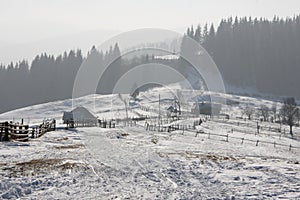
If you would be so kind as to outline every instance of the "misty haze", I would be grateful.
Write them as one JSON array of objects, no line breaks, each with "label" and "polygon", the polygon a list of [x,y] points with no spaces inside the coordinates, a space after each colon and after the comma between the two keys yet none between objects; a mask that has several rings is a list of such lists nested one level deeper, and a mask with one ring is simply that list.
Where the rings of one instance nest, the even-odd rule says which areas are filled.
[{"label": "misty haze", "polygon": [[236,0],[144,1],[132,0],[126,1],[66,0],[40,1],[2,0],[1,4],[0,21],[1,27],[0,44],[0,199],[300,199],[300,88],[300,3],[295,0],[276,2],[269,0],[240,1]]}]

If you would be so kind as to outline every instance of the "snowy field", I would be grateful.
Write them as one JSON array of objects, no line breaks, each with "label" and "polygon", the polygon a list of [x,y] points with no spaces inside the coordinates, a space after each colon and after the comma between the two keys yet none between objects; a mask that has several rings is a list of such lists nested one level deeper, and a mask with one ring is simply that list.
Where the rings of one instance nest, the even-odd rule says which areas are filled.
[{"label": "snowy field", "polygon": [[[263,104],[272,107],[273,101],[224,94],[213,94],[217,96],[239,102],[239,104],[231,106],[223,105],[222,112],[230,116],[230,120],[218,119],[208,119],[195,128],[201,133],[191,130],[167,132],[146,131],[144,120],[133,126],[125,126],[121,121],[115,129],[105,129],[97,127],[71,129],[65,130],[61,122],[62,112],[72,110],[72,100],[59,101],[29,107],[13,111],[0,115],[0,121],[25,119],[30,125],[39,123],[45,118],[56,118],[58,122],[58,130],[47,133],[43,136],[25,143],[13,142],[0,143],[0,198],[7,199],[184,199],[300,199],[300,153],[299,128],[294,129],[296,137],[292,138],[287,134],[275,132],[269,127],[278,127],[278,124],[266,122],[260,123],[263,128],[260,134],[256,134],[256,121],[247,121],[241,118],[241,109],[246,105],[250,105],[256,108]],[[124,96],[121,100],[119,95],[91,95],[76,100],[76,105],[84,106],[94,113],[100,119],[122,118],[126,116],[124,105]],[[159,88],[140,94],[138,103],[130,103],[128,117],[135,117],[146,115],[153,117],[157,116],[158,100],[158,93],[161,97],[162,113],[172,98],[171,92],[162,88]],[[182,120],[172,123],[185,124],[192,124],[194,120],[200,119],[187,115]],[[188,90],[182,92],[187,102],[183,109],[189,110],[189,99],[194,98]],[[229,140],[213,134],[228,135]],[[146,121],[150,123],[155,123],[155,119]],[[149,107],[147,111],[140,107]],[[287,133],[289,127],[283,127]],[[242,144],[241,138],[246,139]],[[290,151],[289,144],[293,147]],[[256,145],[257,140],[261,141]]]}]

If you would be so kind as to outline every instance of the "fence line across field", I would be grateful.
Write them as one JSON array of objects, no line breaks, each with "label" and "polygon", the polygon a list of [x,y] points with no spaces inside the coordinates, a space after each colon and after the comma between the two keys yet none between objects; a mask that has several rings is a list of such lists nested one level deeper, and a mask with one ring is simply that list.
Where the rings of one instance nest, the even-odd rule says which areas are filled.
[{"label": "fence line across field", "polygon": [[[249,123],[242,121],[230,121],[229,119],[215,118],[210,118],[206,116],[203,120],[195,120],[189,124],[181,124],[178,122],[179,118],[174,119],[169,117],[163,117],[162,115],[160,119],[156,118],[158,117],[139,114],[138,117],[129,118],[125,119],[109,119],[111,120],[103,119],[98,119],[96,124],[94,125],[103,128],[114,128],[122,122],[123,122],[125,126],[143,126],[136,122],[145,121],[144,127],[146,128],[146,131],[171,132],[181,130],[183,135],[185,131],[188,132],[195,133],[195,138],[199,135],[207,135],[210,140],[212,135],[213,136],[224,138],[224,141],[228,142],[233,139],[240,140],[242,145],[245,141],[252,142],[259,146],[259,144],[269,144],[274,146],[274,147],[278,146],[287,147],[291,150],[294,149],[300,149],[300,147],[296,146],[288,145],[276,142],[277,141],[271,142],[258,139],[256,140],[243,137],[230,136],[229,134],[221,134],[201,131],[196,128],[199,125],[205,128],[201,123],[208,121],[227,124],[230,125],[235,125],[238,127],[231,128],[231,132],[235,131],[240,132],[245,134],[266,135],[279,136],[274,134],[268,134],[260,132],[261,133],[256,132],[257,125],[258,127],[266,129],[270,132],[280,133],[279,137],[281,138],[282,133],[276,128],[269,126],[264,126],[260,125],[256,122]],[[37,126],[31,127],[27,125],[11,123],[8,122],[0,123],[0,141],[6,141],[10,139],[21,141],[26,141],[30,138],[34,138],[39,137],[49,131],[55,130],[56,122],[53,118],[53,120],[46,120],[41,124]],[[250,127],[255,129],[255,132],[244,129],[241,127]],[[149,108],[144,107],[140,106],[143,110],[148,110]],[[157,109],[149,109],[153,111]],[[211,127],[206,127],[208,130]]]},{"label": "fence line across field", "polygon": [[[274,147],[278,146],[287,147],[291,150],[294,149],[300,149],[300,147],[296,146],[279,143],[275,141],[274,142],[261,140],[248,139],[243,137],[229,136],[229,134],[225,134],[209,133],[203,132],[196,130],[196,126],[198,126],[200,122],[197,120],[193,121],[193,124],[184,124],[176,123],[176,120],[172,120],[171,118],[166,118],[162,117],[158,124],[157,117],[152,117],[145,115],[139,115],[139,117],[129,118],[126,125],[134,126],[138,126],[143,127],[135,122],[146,120],[144,126],[142,126],[146,128],[146,131],[170,132],[178,130],[185,132],[191,132],[195,133],[195,138],[200,134],[208,135],[208,137],[213,136],[224,138],[224,141],[229,142],[230,139],[240,140],[242,145],[245,142],[253,142],[257,146],[262,143],[263,144],[269,144],[274,146]],[[235,124],[240,127],[251,127],[256,129],[257,125],[244,122],[234,122],[228,123],[229,120],[221,120],[217,120],[217,122],[225,122],[227,124]],[[264,133],[260,132],[259,134],[256,132],[252,132],[248,130],[244,130],[237,128],[233,128],[234,131],[238,131],[246,134],[265,135],[271,135]],[[278,132],[278,129],[270,126],[267,127],[265,126],[263,128],[273,132],[280,133],[276,135],[272,134],[274,136],[279,136],[279,138],[284,137],[281,132]],[[217,119],[211,119],[207,117],[204,121],[209,120],[214,121]],[[125,120],[116,120],[118,125],[118,122]],[[175,122],[176,124],[169,125],[169,123],[173,123]],[[285,137],[289,139],[291,138]]]},{"label": "fence line across field", "polygon": [[[231,129],[238,132],[246,133],[244,134],[250,134],[261,135],[272,136],[282,138],[291,138],[286,135],[287,132],[285,127],[284,129],[283,126],[284,125],[279,125],[275,123],[272,124],[279,126],[281,126],[283,127],[273,127],[270,125],[264,125],[257,123],[259,122],[254,122],[250,123],[237,121],[223,120],[214,119],[211,121],[215,122],[233,125],[235,125],[237,126]],[[242,128],[246,128],[248,127],[250,127],[257,130],[254,132]],[[298,135],[294,135],[295,139],[297,136]],[[268,133],[264,132],[267,131],[268,131]]]},{"label": "fence line across field", "polygon": [[[269,141],[248,139],[243,137],[229,136],[229,134],[225,134],[209,133],[202,131],[196,130],[195,126],[193,125],[183,125],[177,124],[169,125],[165,126],[163,125],[160,127],[156,125],[148,125],[148,127],[146,123],[145,127],[147,131],[169,132],[177,131],[178,130],[183,131],[182,133],[183,135],[185,131],[195,133],[195,137],[196,137],[200,134],[205,135],[207,135],[210,140],[212,138],[209,136],[215,136],[219,137],[224,138],[224,141],[229,142],[230,138],[231,139],[241,140],[241,144],[242,144],[247,141],[255,143],[256,146],[259,146],[260,143],[265,144],[270,144],[274,146],[274,149],[276,146],[280,146],[289,148],[290,152],[293,149],[300,149],[300,147],[291,145],[292,144],[288,145],[276,142],[277,141],[271,142]],[[196,122],[195,120],[194,124],[198,124],[197,120]]]}]

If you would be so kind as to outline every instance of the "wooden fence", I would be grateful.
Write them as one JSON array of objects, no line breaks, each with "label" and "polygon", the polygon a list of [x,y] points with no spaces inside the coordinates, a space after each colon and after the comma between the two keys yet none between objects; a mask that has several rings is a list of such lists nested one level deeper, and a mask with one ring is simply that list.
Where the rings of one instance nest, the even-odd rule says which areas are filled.
[{"label": "wooden fence", "polygon": [[9,122],[8,121],[0,123],[0,141],[8,141],[12,140],[21,141],[28,141],[30,137],[31,138],[36,138],[41,136],[47,132],[56,130],[56,122],[55,118],[50,120],[44,120],[42,124],[33,127],[29,127],[29,125],[26,125]]},{"label": "wooden fence", "polygon": [[102,120],[98,119],[98,123],[99,127],[104,128],[115,128],[116,126],[116,122],[113,120]]},{"label": "wooden fence", "polygon": [[291,143],[290,145],[284,144],[279,143],[275,141],[274,142],[261,140],[257,140],[245,138],[243,137],[229,136],[229,134],[221,134],[215,133],[205,132],[201,130],[196,130],[195,126],[196,126],[201,123],[199,122],[201,121],[197,120],[193,122],[193,125],[186,125],[176,124],[165,126],[163,125],[159,126],[155,125],[151,125],[147,123],[145,123],[145,127],[147,131],[169,132],[177,131],[181,131],[181,134],[184,134],[184,132],[188,132],[196,134],[195,135],[196,138],[200,135],[207,135],[208,139],[212,139],[212,135],[213,136],[221,138],[221,141],[229,142],[229,141],[234,139],[236,140],[240,140],[242,145],[245,141],[252,142],[255,146],[259,146],[259,144],[268,144],[274,146],[274,148],[279,146],[287,148],[290,152],[292,149],[296,149],[300,150],[300,146],[293,146]]}]

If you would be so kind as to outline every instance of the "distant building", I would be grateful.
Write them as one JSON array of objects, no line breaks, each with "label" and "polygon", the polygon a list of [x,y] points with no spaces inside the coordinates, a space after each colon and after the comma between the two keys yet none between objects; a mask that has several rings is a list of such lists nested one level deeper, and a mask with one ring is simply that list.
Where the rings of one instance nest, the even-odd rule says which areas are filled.
[{"label": "distant building", "polygon": [[167,111],[170,113],[177,113],[177,109],[176,109],[172,106],[171,106],[167,108]]},{"label": "distant building", "polygon": [[196,115],[202,114],[203,115],[208,115],[212,116],[219,115],[221,111],[222,105],[222,104],[215,102],[224,102],[227,100],[220,96],[215,95],[213,96],[210,94],[205,94],[203,95],[199,95],[194,97],[192,100],[195,102],[192,109],[191,110],[192,113]]},{"label": "distant building", "polygon": [[154,56],[154,59],[159,60],[179,60],[180,56],[175,54],[171,54],[167,55],[164,55]]},{"label": "distant building", "polygon": [[195,103],[191,111],[193,113],[197,115],[199,114],[208,115],[219,115],[221,110],[221,104],[219,104],[208,102],[203,102],[199,103]]},{"label": "distant building", "polygon": [[177,113],[176,109],[172,106],[171,106],[167,108],[167,116],[170,117],[177,115]]},{"label": "distant building", "polygon": [[65,125],[66,123],[68,127],[89,126],[97,126],[97,117],[96,117],[92,114],[84,107],[78,107],[73,110],[69,112],[64,112],[63,115],[63,122]]},{"label": "distant building", "polygon": [[181,113],[180,104],[178,100],[175,100],[174,105],[173,107],[173,105],[168,107],[167,110],[167,116],[170,117],[179,117],[177,116],[181,115]]}]

